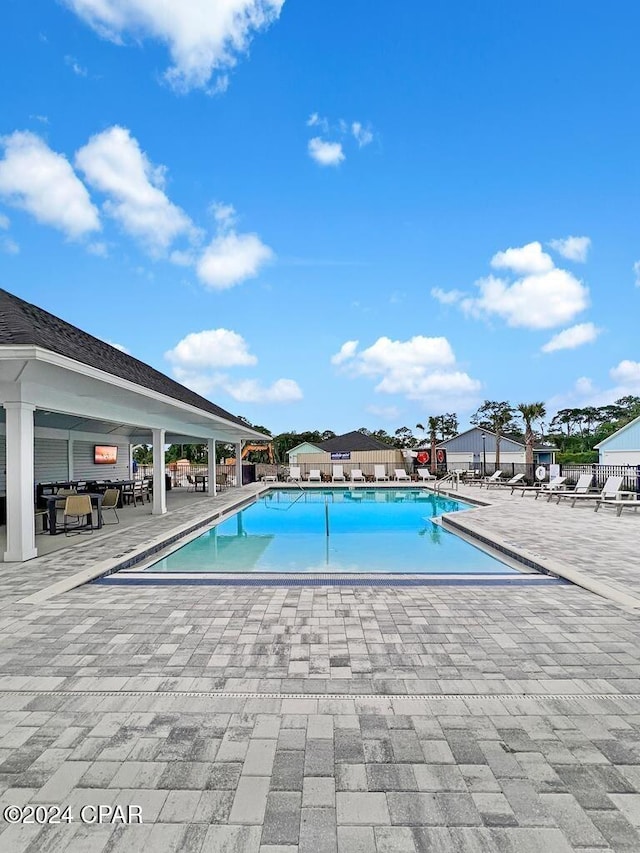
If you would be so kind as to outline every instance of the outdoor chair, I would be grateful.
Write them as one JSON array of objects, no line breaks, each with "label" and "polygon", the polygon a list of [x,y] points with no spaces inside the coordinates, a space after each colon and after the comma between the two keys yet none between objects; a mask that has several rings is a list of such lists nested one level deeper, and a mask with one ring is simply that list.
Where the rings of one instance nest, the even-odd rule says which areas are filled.
[{"label": "outdoor chair", "polygon": [[307,478],[308,482],[321,482],[322,480],[321,473],[319,469],[312,469],[309,473]]},{"label": "outdoor chair", "polygon": [[621,487],[624,478],[621,476],[611,476],[607,478],[604,486],[600,492],[585,494],[578,494],[572,493],[568,495],[560,496],[571,500],[571,506],[574,507],[577,502],[583,502],[587,500],[595,500],[596,504],[595,511],[598,511],[600,505],[607,503],[612,503],[620,500],[624,500],[626,496],[633,495],[635,496],[636,492],[626,491],[621,491]]},{"label": "outdoor chair", "polygon": [[42,519],[41,531],[36,530],[36,534],[43,533],[48,531],[48,509],[38,509],[36,508],[34,513],[36,522],[38,518]]},{"label": "outdoor chair", "polygon": [[497,480],[492,482],[487,482],[487,489],[492,488],[498,488],[511,487],[513,492],[513,487],[519,483],[524,479],[524,473],[520,473],[515,475],[508,480],[504,481]]},{"label": "outdoor chair", "polygon": [[343,469],[343,465],[332,465],[332,482],[339,481],[345,482],[346,478]]},{"label": "outdoor chair", "polygon": [[381,481],[388,481],[389,479],[386,473],[385,466],[381,464],[374,464],[374,478],[376,482]]},{"label": "outdoor chair", "polygon": [[301,480],[301,470],[300,466],[290,466],[289,473],[287,477],[287,481],[291,481],[298,482]]},{"label": "outdoor chair", "polygon": [[520,491],[522,497],[527,493],[534,493],[536,501],[540,494],[548,494],[560,488],[566,482],[566,477],[557,476],[553,478],[547,483],[542,483],[534,485],[528,485],[516,486],[515,491]]},{"label": "outdoor chair", "polygon": [[499,481],[502,476],[502,469],[497,469],[491,476],[483,478],[480,483],[480,488],[483,485],[487,485]]},{"label": "outdoor chair", "polygon": [[360,469],[351,469],[350,476],[352,482],[360,481],[361,482],[365,482],[365,477]]},{"label": "outdoor chair", "polygon": [[112,510],[114,513],[116,521],[114,522],[107,522],[103,519],[103,524],[115,524],[119,523],[119,518],[117,512],[117,506],[119,502],[120,494],[120,490],[116,489],[107,489],[104,494],[102,506],[103,516],[106,510]]},{"label": "outdoor chair", "polygon": [[556,490],[550,490],[547,498],[547,502],[550,502],[553,498],[557,498],[558,504],[563,496],[572,496],[578,494],[589,494],[592,490],[593,474],[581,474],[575,486],[571,487],[566,487]]},{"label": "outdoor chair", "polygon": [[436,480],[436,476],[429,471],[428,469],[424,468],[418,468],[417,471],[418,476],[421,481]]},{"label": "outdoor chair", "polygon": [[637,496],[633,499],[610,499],[598,498],[596,501],[595,511],[597,512],[601,506],[608,505],[616,508],[616,516],[619,517],[626,506],[632,508],[637,512],[640,507],[640,501]]},{"label": "outdoor chair", "polygon": [[225,489],[228,485],[228,479],[226,473],[216,474],[216,486],[221,490]]},{"label": "outdoor chair", "polygon": [[397,481],[411,481],[410,475],[403,469],[395,469],[395,475],[394,479]]},{"label": "outdoor chair", "polygon": [[[64,510],[63,521],[64,531],[66,536],[84,532],[93,533],[93,522],[91,498],[87,495],[71,495],[66,498]],[[67,519],[75,519],[75,523],[69,524]]]},{"label": "outdoor chair", "polygon": [[192,475],[188,473],[186,476],[187,482],[188,483],[187,490],[190,491],[195,491],[196,487],[196,484],[194,479]]}]

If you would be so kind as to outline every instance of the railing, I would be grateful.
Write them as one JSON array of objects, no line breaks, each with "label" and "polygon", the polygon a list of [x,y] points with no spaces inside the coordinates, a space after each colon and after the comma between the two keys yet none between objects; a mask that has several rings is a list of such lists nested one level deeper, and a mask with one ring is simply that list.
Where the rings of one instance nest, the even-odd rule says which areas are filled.
[{"label": "railing", "polygon": [[[623,476],[622,490],[640,492],[640,465],[607,465],[595,463],[583,464],[568,464],[564,463],[559,465],[560,475],[567,477],[567,485],[573,485],[582,474],[591,474],[593,478],[593,486],[602,488],[609,476]],[[483,476],[490,476],[498,467],[502,472],[502,478],[507,479],[521,473],[525,474],[525,480],[530,483],[536,482],[535,471],[540,467],[544,467],[549,478],[549,465],[529,465],[525,463],[501,462],[497,467],[494,461],[485,464],[471,463],[455,466],[463,469],[480,471]]]}]

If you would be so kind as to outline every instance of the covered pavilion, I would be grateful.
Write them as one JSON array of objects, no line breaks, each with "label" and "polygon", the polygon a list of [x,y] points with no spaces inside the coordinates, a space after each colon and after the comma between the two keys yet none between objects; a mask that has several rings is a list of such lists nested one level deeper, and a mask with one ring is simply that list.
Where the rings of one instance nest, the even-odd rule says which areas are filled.
[{"label": "covered pavilion", "polygon": [[[136,358],[0,288],[0,496],[6,495],[6,539],[5,562],[22,562],[36,557],[34,502],[35,486],[38,481],[65,480],[117,479],[131,476],[131,445],[153,444],[153,514],[160,515],[167,512],[165,478],[164,445],[174,443],[208,443],[208,495],[216,495],[215,441],[234,444],[237,463],[236,482],[242,484],[241,460],[242,442],[265,438],[237,417]],[[95,465],[94,446],[109,445],[118,447],[117,461],[110,465]]]}]

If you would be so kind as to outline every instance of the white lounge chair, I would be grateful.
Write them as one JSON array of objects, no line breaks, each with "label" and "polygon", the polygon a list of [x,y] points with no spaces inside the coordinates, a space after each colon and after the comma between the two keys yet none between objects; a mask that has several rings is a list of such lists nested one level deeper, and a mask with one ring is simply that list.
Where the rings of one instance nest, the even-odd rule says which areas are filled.
[{"label": "white lounge chair", "polygon": [[410,475],[403,469],[395,469],[395,475],[394,479],[397,481],[411,481]]},{"label": "white lounge chair", "polygon": [[525,485],[516,487],[516,491],[520,491],[522,497],[527,493],[531,493],[535,495],[536,501],[540,494],[547,494],[551,491],[559,489],[565,482],[567,478],[564,475],[555,477],[547,483],[542,483],[535,485]]},{"label": "white lounge chair", "polygon": [[598,498],[596,502],[595,511],[597,512],[601,505],[602,506],[607,505],[615,507],[616,511],[616,516],[619,517],[625,507],[633,508],[636,512],[640,507],[640,501],[636,495],[636,499],[619,499],[615,500]]},{"label": "white lounge chair", "polygon": [[618,500],[622,500],[629,495],[635,495],[635,492],[621,491],[620,488],[624,478],[621,476],[610,476],[607,479],[600,493],[580,494],[573,493],[564,497],[571,500],[571,506],[574,507],[577,501],[596,500],[596,512],[604,502],[611,503]]},{"label": "white lounge chair", "polygon": [[322,481],[320,469],[313,469],[310,470],[307,478],[308,482],[320,482]]},{"label": "white lounge chair", "polygon": [[365,477],[360,469],[352,469],[350,473],[350,477],[352,482],[360,481],[361,482],[365,482]]},{"label": "white lounge chair", "polygon": [[547,502],[550,502],[553,498],[557,498],[558,504],[563,496],[572,496],[578,494],[589,494],[592,490],[591,486],[593,479],[593,475],[589,474],[581,474],[575,486],[571,487],[565,487],[559,490],[551,490],[547,498]]},{"label": "white lounge chair", "polygon": [[503,481],[497,480],[493,482],[487,482],[487,488],[495,487],[511,487],[513,492],[513,487],[523,480],[524,476],[524,473],[520,473],[515,475],[507,481]]},{"label": "white lounge chair", "polygon": [[292,481],[299,482],[301,479],[301,470],[300,466],[290,466],[289,470],[289,474],[287,478],[288,481]]},{"label": "white lounge chair", "polygon": [[421,481],[436,480],[436,476],[429,471],[428,469],[424,468],[417,469],[417,473]]},{"label": "white lounge chair", "polygon": [[498,469],[489,477],[485,477],[480,483],[480,488],[483,485],[487,485],[490,483],[494,483],[501,479],[502,473],[502,469]]},{"label": "white lounge chair", "polygon": [[375,481],[388,481],[389,479],[386,473],[385,466],[381,464],[375,464],[374,467],[374,475]]},{"label": "white lounge chair", "polygon": [[338,481],[342,481],[342,482],[346,481],[346,477],[345,477],[342,465],[333,465],[332,476],[332,482]]}]

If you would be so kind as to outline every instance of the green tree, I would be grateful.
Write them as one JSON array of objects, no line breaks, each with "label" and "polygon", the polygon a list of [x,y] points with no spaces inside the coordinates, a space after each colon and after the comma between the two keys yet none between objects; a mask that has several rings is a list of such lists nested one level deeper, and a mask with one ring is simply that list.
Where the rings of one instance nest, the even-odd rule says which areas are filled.
[{"label": "green tree", "polygon": [[506,433],[514,431],[517,426],[514,420],[514,410],[510,403],[505,401],[493,401],[485,400],[470,419],[471,423],[481,428],[494,433],[496,442],[495,465],[497,470],[500,463],[500,451],[501,439]]},{"label": "green tree", "polygon": [[518,404],[517,409],[523,421],[525,429],[525,459],[527,466],[533,466],[534,451],[533,453],[535,436],[533,425],[535,421],[543,419],[546,415],[544,403],[540,402],[527,404],[523,403]]}]

